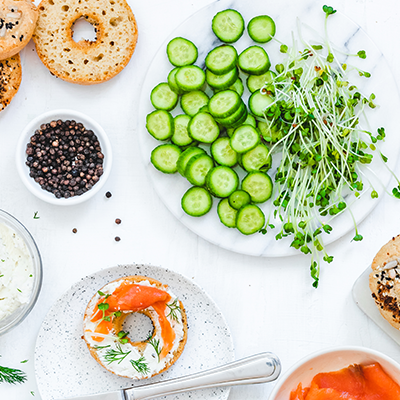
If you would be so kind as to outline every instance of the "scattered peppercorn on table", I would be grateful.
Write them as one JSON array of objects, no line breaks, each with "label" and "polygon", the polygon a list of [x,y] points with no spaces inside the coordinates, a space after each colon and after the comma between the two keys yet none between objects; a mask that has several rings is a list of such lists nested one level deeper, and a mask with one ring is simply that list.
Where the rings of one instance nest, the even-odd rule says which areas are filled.
[{"label": "scattered peppercorn on table", "polygon": [[[216,210],[220,198],[212,197],[210,212],[203,216],[191,216],[183,213],[180,200],[191,185],[181,173],[164,174],[151,163],[151,150],[163,142],[153,137],[146,128],[146,118],[154,109],[148,89],[169,81],[169,74],[176,66],[168,63],[167,44],[174,36],[190,40],[198,47],[197,66],[205,70],[207,52],[221,44],[212,31],[212,18],[219,11],[230,7],[241,13],[245,22],[245,30],[240,40],[251,40],[246,29],[251,16],[269,15],[276,24],[275,39],[256,45],[263,47],[269,55],[271,72],[284,59],[285,51],[292,46],[290,32],[297,30],[297,17],[323,36],[325,15],[322,9],[326,2],[285,0],[276,5],[256,0],[250,6],[242,0],[213,2],[209,0],[182,0],[138,2],[127,0],[136,18],[139,36],[136,49],[127,67],[107,82],[88,86],[70,83],[53,77],[38,58],[32,41],[20,52],[23,78],[18,92],[6,109],[0,112],[0,207],[22,222],[35,239],[43,261],[43,284],[37,303],[31,312],[17,327],[0,337],[0,366],[22,370],[27,378],[25,382],[12,385],[0,381],[0,398],[24,400],[33,399],[51,400],[46,391],[40,392],[44,372],[38,370],[36,341],[39,333],[48,328],[42,324],[48,312],[58,303],[64,311],[69,305],[57,302],[71,287],[88,276],[126,264],[147,264],[179,274],[202,289],[215,303],[223,318],[224,344],[212,343],[231,357],[237,359],[269,350],[279,356],[284,372],[301,358],[329,346],[365,346],[382,352],[400,362],[400,340],[387,324],[377,324],[358,307],[360,291],[353,297],[353,285],[369,266],[377,251],[392,237],[400,233],[400,200],[386,193],[379,181],[387,185],[387,176],[378,170],[379,177],[370,179],[379,198],[371,200],[369,192],[348,204],[356,221],[356,232],[352,221],[334,226],[332,234],[324,236],[326,253],[322,255],[317,289],[310,273],[310,255],[280,243],[274,238],[280,231],[267,226],[267,232],[247,235],[227,226],[231,221],[225,213],[227,224],[221,224]],[[111,173],[100,191],[87,201],[71,206],[60,206],[42,201],[29,192],[17,173],[15,155],[19,135],[28,123],[40,114],[54,109],[72,109],[90,116],[104,128],[111,143],[113,158]],[[395,0],[388,0],[384,8],[378,0],[336,0],[327,5],[338,11],[344,26],[330,33],[332,57],[340,57],[343,49],[335,47],[335,42],[344,43],[351,37],[360,51],[369,49],[358,56],[360,63],[374,59],[377,63],[371,69],[358,71],[357,90],[375,105],[371,125],[385,128],[383,159],[389,154],[387,165],[400,177],[400,168],[396,165],[398,152],[397,111],[400,101],[397,89],[400,60],[399,46],[400,29],[397,23],[400,6]],[[102,164],[107,156],[98,145],[94,132],[87,147],[94,147],[85,153],[81,137],[72,138],[67,148],[59,149],[59,138],[50,134],[38,151],[30,144],[27,156],[33,179],[63,199],[80,195],[80,182],[85,179],[84,188],[90,191],[102,177]],[[212,392],[215,399],[268,399],[273,383],[247,386]],[[79,165],[69,170],[71,178],[50,179],[50,183],[42,176],[57,165],[57,156],[68,162],[68,151],[82,149]],[[48,370],[67,374],[84,366],[81,358],[90,357],[88,352],[73,360],[49,360]],[[216,361],[198,354],[198,360],[190,366],[192,372],[212,367]],[[79,20],[74,33],[90,40],[94,33],[91,26]],[[188,320],[188,341],[180,359],[184,363],[191,340],[191,320],[196,313],[186,309]],[[207,18],[209,31],[196,32],[197,18]],[[87,374],[99,373],[105,382],[110,373],[95,365]],[[176,106],[193,113],[193,99],[181,105],[182,92]],[[221,84],[221,75],[215,71],[207,77],[213,86]],[[367,301],[366,311],[376,311],[370,305],[368,284],[360,296]],[[62,326],[76,325],[64,312],[60,312]],[[164,108],[163,85],[153,103]],[[70,122],[59,133],[80,128],[79,121]],[[209,332],[211,318],[194,325]],[[267,201],[262,209],[266,219],[272,225]],[[311,21],[307,19],[315,8],[322,18]],[[57,122],[48,121],[47,132],[55,130]],[[388,193],[399,184],[394,178],[388,186]],[[303,48],[316,43],[302,43],[297,37],[297,46]],[[120,384],[127,387],[133,383],[122,377]],[[362,42],[367,34],[376,45]],[[241,101],[234,111],[242,113],[244,107]],[[190,116],[181,118],[182,127],[190,121]],[[170,66],[158,74],[163,62]],[[213,164],[223,150],[210,158]],[[204,152],[195,151],[195,157],[204,157]],[[278,166],[273,157],[270,171]],[[237,76],[235,71],[229,79],[236,82]],[[335,14],[330,14],[329,23],[334,23]],[[249,85],[259,85],[253,77]],[[329,214],[322,224],[330,224]],[[206,101],[204,95],[199,95],[200,102]],[[64,337],[57,338],[62,347]],[[316,32],[316,42],[322,41]],[[225,114],[219,120],[228,121]],[[286,20],[294,21],[287,27]]]}]

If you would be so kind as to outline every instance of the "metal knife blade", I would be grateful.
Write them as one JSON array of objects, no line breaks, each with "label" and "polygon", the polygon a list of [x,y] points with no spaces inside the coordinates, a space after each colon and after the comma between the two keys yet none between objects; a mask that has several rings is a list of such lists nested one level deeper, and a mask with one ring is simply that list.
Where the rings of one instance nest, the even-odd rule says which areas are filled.
[{"label": "metal knife blade", "polygon": [[[124,395],[124,390],[121,390],[117,391],[104,393],[94,394],[69,398],[68,400],[126,400],[125,393]],[[58,399],[61,400],[65,400],[63,399]]]},{"label": "metal knife blade", "polygon": [[220,366],[215,368],[190,375],[182,377],[121,390],[102,394],[97,394],[82,396],[58,400],[139,400],[152,399],[156,397],[185,392],[188,391],[214,387],[219,386],[221,387],[248,384],[265,383],[275,380],[279,375],[281,370],[280,360],[273,353],[265,352]]}]

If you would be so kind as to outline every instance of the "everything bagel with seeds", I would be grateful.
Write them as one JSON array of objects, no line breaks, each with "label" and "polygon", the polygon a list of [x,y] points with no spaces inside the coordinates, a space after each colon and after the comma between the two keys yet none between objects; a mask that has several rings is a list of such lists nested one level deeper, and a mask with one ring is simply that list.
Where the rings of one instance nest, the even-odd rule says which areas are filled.
[{"label": "everything bagel with seeds", "polygon": [[[135,379],[142,379],[149,378],[166,370],[179,358],[185,346],[187,338],[187,327],[186,314],[182,303],[171,291],[167,286],[154,279],[143,276],[129,276],[110,282],[99,290],[90,301],[85,312],[83,325],[84,339],[92,356],[106,369],[119,376]],[[133,313],[141,313],[149,317],[153,325],[153,331],[149,338],[143,341],[132,341],[126,332],[122,330],[124,321],[128,315]]]},{"label": "everything bagel with seeds", "polygon": [[369,284],[372,296],[382,316],[396,329],[400,329],[400,235],[394,237],[380,249],[374,258],[371,265],[372,271],[369,277]]},{"label": "everything bagel with seeds", "polygon": [[[101,83],[110,79],[119,73],[128,63],[135,49],[138,34],[136,21],[131,9],[125,0],[100,1],[84,0],[42,0],[38,7],[39,13],[38,19],[33,37],[38,55],[43,63],[50,71],[54,75],[66,81],[85,85]],[[84,19],[94,26],[96,34],[96,41],[82,40],[75,42],[73,38],[73,25],[79,19]]]},{"label": "everything bagel with seeds", "polygon": [[30,40],[35,29],[38,13],[37,9],[33,2],[26,0],[14,0],[16,1],[3,0],[0,4],[0,60],[4,60],[13,56],[20,52],[27,44]]},{"label": "everything bagel with seeds", "polygon": [[4,110],[9,104],[18,91],[21,82],[22,76],[22,71],[19,53],[15,55],[0,61],[0,111]]}]

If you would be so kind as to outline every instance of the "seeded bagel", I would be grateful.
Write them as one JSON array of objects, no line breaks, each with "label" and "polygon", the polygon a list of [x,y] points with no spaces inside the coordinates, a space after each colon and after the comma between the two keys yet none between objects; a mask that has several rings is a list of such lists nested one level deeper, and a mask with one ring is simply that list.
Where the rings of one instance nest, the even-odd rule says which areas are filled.
[{"label": "seeded bagel", "polygon": [[[135,18],[130,7],[125,0],[42,0],[38,7],[39,13],[38,19],[33,37],[38,55],[45,66],[56,76],[66,81],[85,85],[101,83],[110,79],[119,73],[128,63],[132,56],[136,45],[138,32]],[[74,42],[72,27],[79,18],[84,18],[95,27],[96,41],[85,40]]]},{"label": "seeded bagel", "polygon": [[[83,337],[91,354],[98,363],[112,373],[124,377],[134,379],[145,379],[164,372],[173,365],[183,352],[187,339],[187,318],[183,304],[168,287],[155,279],[143,276],[128,276],[108,283],[97,292],[90,301],[86,309],[83,322]],[[168,297],[164,310],[165,320],[161,325],[156,306],[151,305],[138,311],[123,310],[117,315],[112,313],[105,316],[109,318],[110,330],[104,333],[102,329],[97,329],[102,322],[95,318],[99,311],[98,304],[109,302],[117,289],[121,286],[131,284],[139,286],[138,295],[146,288],[155,288],[165,293]],[[131,340],[128,336],[120,336],[125,318],[134,311],[145,315],[151,319],[154,328],[150,338],[140,342]],[[164,350],[165,345],[162,332],[169,323],[175,334],[171,347]],[[121,362],[113,362],[110,356],[115,352],[126,355]],[[132,365],[139,361],[148,368],[137,370]],[[103,332],[100,336],[98,332]]]},{"label": "seeded bagel", "polygon": [[36,6],[30,0],[17,0],[13,1],[7,0],[3,0],[0,4],[0,60],[4,60],[17,54],[24,48],[31,38],[35,28],[38,14]]},{"label": "seeded bagel", "polygon": [[19,88],[21,82],[22,76],[22,72],[20,58],[19,53],[13,56],[4,60],[0,61],[0,111],[4,110],[4,109],[11,101],[17,92]]},{"label": "seeded bagel", "polygon": [[374,258],[371,265],[372,269],[369,278],[369,284],[372,296],[382,316],[396,329],[400,329],[400,234],[392,239],[381,248]]}]

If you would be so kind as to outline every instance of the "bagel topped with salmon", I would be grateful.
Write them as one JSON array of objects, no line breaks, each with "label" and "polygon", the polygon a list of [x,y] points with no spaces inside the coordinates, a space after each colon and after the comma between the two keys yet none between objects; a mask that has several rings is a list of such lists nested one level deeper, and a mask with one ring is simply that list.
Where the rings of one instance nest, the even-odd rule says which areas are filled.
[{"label": "bagel topped with salmon", "polygon": [[381,314],[393,327],[400,330],[400,235],[394,237],[380,249],[374,258],[371,265],[372,271],[369,277],[369,284],[373,299],[378,307]]},{"label": "bagel topped with salmon", "polygon": [[[83,323],[84,339],[92,356],[107,370],[117,375],[133,379],[142,379],[149,378],[166,370],[179,358],[185,346],[187,338],[187,323],[185,310],[181,302],[167,286],[154,279],[142,276],[127,276],[108,283],[96,293],[90,301],[86,309]],[[131,313],[141,313],[150,318],[153,325],[153,331],[149,338],[139,342],[131,340],[128,333],[123,330],[124,319]]]}]

